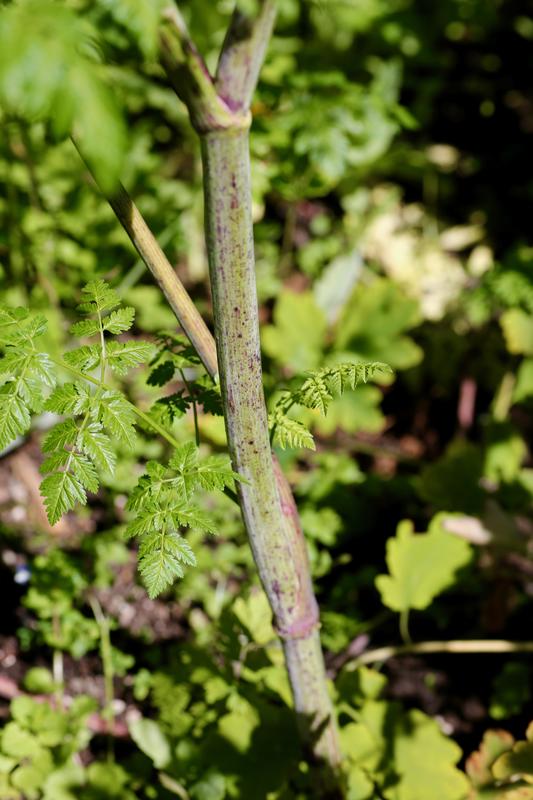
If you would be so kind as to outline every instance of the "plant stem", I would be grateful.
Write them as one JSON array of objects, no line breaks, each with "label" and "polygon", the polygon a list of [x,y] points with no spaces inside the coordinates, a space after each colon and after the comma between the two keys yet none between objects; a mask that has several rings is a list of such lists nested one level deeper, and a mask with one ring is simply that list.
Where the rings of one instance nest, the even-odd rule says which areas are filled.
[{"label": "plant stem", "polygon": [[278,489],[270,448],[266,407],[263,393],[252,225],[248,128],[237,126],[231,129],[207,131],[201,135],[206,214],[206,228],[220,379],[229,449],[234,469],[249,482],[239,485],[241,511],[259,573],[274,614],[276,627],[283,640],[286,660],[301,728],[315,755],[335,771],[340,760],[334,716],[328,692],[318,630],[318,612],[311,582],[306,549],[288,485],[285,498]]},{"label": "plant stem", "polygon": [[99,629],[100,637],[100,652],[104,676],[104,704],[103,717],[107,720],[109,728],[108,745],[108,756],[112,760],[114,748],[113,737],[111,733],[114,727],[114,710],[113,706],[114,698],[114,672],[112,652],[110,635],[109,622],[103,611],[99,602],[95,596],[90,595],[88,600]]},{"label": "plant stem", "polygon": [[149,228],[146,222],[124,188],[120,186],[116,194],[108,200],[115,213],[142,259],[151,271],[175,314],[209,374],[215,379],[217,375],[217,363],[215,343],[211,334],[204,321]]},{"label": "plant stem", "polygon": [[253,20],[236,7],[225,38],[218,64],[215,83],[219,97],[235,112],[247,111],[250,105],[274,25],[277,8],[277,0],[261,0],[259,13]]},{"label": "plant stem", "polygon": [[533,641],[485,640],[450,640],[446,641],[429,641],[393,646],[383,647],[367,651],[345,666],[346,670],[351,671],[362,665],[382,662],[397,656],[409,654],[431,654],[435,653],[456,654],[479,654],[528,653],[533,652]]},{"label": "plant stem", "polygon": [[249,104],[274,23],[276,0],[262,0],[256,19],[246,19],[236,10],[220,58],[215,84],[181,20],[170,14],[161,35],[163,64],[178,95],[187,105],[192,123],[201,138],[207,242],[219,372],[228,442],[234,469],[248,481],[239,485],[241,511],[259,573],[273,611],[276,627],[283,641],[286,661],[300,727],[313,756],[326,768],[321,771],[321,797],[338,790],[339,747],[335,720],[328,691],[319,636],[318,610],[312,585],[307,553],[292,493],[270,449],[266,408],[263,392],[254,257],[248,133],[251,120]]},{"label": "plant stem", "polygon": [[189,396],[192,402],[194,423],[195,433],[195,438],[196,446],[199,447],[200,443],[200,436],[198,420],[198,413],[196,399],[193,391],[185,376],[183,369],[179,369],[179,373],[186,388]]},{"label": "plant stem", "polygon": [[404,644],[410,644],[412,640],[410,635],[409,628],[409,610],[404,610],[400,613],[399,620],[399,624],[400,634]]},{"label": "plant stem", "polygon": [[[52,671],[54,687],[54,693],[58,709],[63,709],[64,705],[64,662],[62,650],[57,646],[53,648],[52,663]],[[52,619],[52,624],[54,636],[57,639],[61,637],[61,621],[59,615],[54,611]]]}]

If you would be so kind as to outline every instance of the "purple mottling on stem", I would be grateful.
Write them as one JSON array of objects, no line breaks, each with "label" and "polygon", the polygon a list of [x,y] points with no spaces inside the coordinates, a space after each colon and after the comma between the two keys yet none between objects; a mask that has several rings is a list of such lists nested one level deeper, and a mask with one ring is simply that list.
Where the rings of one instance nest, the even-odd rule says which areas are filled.
[{"label": "purple mottling on stem", "polygon": [[304,616],[299,616],[294,622],[287,626],[283,627],[277,626],[277,631],[281,638],[286,639],[294,639],[305,638],[309,636],[313,630],[317,628],[319,624],[318,610],[313,610]]}]

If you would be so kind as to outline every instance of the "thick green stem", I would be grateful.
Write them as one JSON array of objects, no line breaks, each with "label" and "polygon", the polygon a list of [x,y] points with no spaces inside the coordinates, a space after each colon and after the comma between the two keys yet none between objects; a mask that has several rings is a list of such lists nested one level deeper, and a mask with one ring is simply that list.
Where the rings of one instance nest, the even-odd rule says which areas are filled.
[{"label": "thick green stem", "polygon": [[315,756],[324,761],[334,770],[340,761],[333,711],[328,694],[318,632],[318,610],[312,587],[306,551],[290,490],[284,492],[277,481],[271,455],[262,379],[252,226],[248,129],[240,120],[235,126],[201,133],[206,215],[206,228],[220,381],[224,405],[227,438],[234,468],[249,481],[239,486],[242,514],[261,579],[273,610],[277,629],[283,641],[296,709]]}]

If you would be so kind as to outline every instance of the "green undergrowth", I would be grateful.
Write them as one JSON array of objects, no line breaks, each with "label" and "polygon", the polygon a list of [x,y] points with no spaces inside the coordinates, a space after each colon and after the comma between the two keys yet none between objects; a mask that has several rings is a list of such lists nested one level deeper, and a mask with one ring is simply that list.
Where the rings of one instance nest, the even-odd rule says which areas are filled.
[{"label": "green undergrowth", "polygon": [[[345,793],[350,800],[526,800],[533,797],[531,685],[531,575],[533,348],[533,252],[528,241],[531,183],[524,168],[530,153],[528,80],[533,18],[524,4],[445,0],[427,14],[414,0],[349,2],[280,0],[278,22],[252,108],[252,185],[264,376],[272,444],[296,496],[321,612],[321,633],[344,753]],[[159,3],[142,0],[16,0],[0,7],[0,575],[5,595],[0,623],[0,797],[15,800],[225,800],[306,800],[315,794],[314,775],[300,746],[280,649],[234,499],[241,481],[228,460],[219,386],[208,376],[86,168],[108,193],[125,184],[209,325],[211,319],[204,240],[201,173],[195,136],[156,59]],[[186,0],[178,4],[211,70],[232,9],[229,2]],[[501,654],[404,653],[426,642],[504,641]]]}]

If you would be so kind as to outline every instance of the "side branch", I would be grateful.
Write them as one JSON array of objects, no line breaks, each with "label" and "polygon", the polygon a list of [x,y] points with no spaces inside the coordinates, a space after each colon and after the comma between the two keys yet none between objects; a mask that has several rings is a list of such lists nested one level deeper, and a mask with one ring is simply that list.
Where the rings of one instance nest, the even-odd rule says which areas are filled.
[{"label": "side branch", "polygon": [[217,92],[215,85],[204,61],[191,38],[180,12],[175,8],[167,8],[164,13],[160,29],[161,59],[175,92],[188,108],[193,126],[200,134],[209,130],[219,130],[238,127],[248,128],[250,121],[248,115],[244,114],[242,119],[231,110]]},{"label": "side branch", "polygon": [[348,671],[352,671],[363,665],[383,662],[391,658],[403,655],[444,654],[491,654],[514,653],[533,653],[533,641],[494,640],[464,640],[430,641],[394,646],[387,646],[368,651],[363,653],[344,667]]},{"label": "side branch", "polygon": [[193,302],[165,255],[140,212],[124,188],[120,186],[118,192],[108,200],[112,208],[141,257],[155,278],[181,325],[211,377],[217,380],[218,370],[215,341]]},{"label": "side branch", "polygon": [[215,83],[219,95],[233,112],[242,113],[249,109],[260,71],[274,26],[277,9],[277,0],[262,0],[259,13],[256,18],[251,18],[236,8],[229,26],[219,59]]}]

